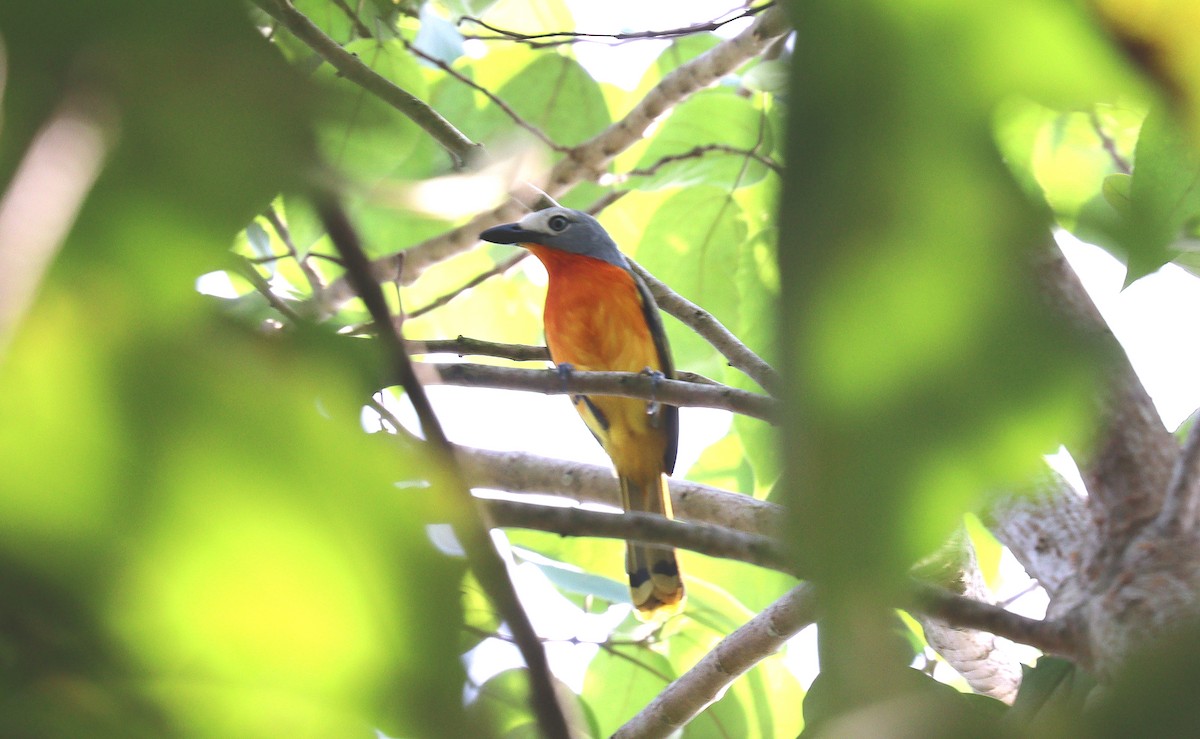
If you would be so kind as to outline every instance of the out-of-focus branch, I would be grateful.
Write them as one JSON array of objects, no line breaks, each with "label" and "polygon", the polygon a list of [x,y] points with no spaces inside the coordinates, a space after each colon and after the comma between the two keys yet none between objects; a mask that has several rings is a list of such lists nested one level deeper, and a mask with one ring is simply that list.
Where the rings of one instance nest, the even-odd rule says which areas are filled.
[{"label": "out-of-focus branch", "polygon": [[761,5],[745,8],[735,13],[731,12],[709,22],[665,30],[610,33],[598,33],[559,31],[529,34],[503,29],[471,16],[463,16],[459,21],[475,24],[495,34],[490,36],[464,34],[465,38],[484,40],[511,41],[525,43],[531,48],[544,48],[584,41],[611,42],[615,45],[628,41],[652,39],[672,39],[694,34],[715,31],[732,22],[742,18],[754,16],[772,6],[775,2],[768,2]]},{"label": "out-of-focus branch", "polygon": [[508,624],[528,669],[531,686],[531,705],[543,734],[556,739],[569,739],[568,722],[557,699],[553,679],[545,652],[518,598],[504,562],[497,551],[490,534],[490,525],[461,476],[451,446],[408,357],[400,330],[389,318],[389,310],[380,285],[370,277],[369,261],[349,220],[339,203],[328,193],[319,193],[314,198],[322,222],[345,264],[348,276],[376,323],[391,329],[380,334],[380,340],[415,412],[434,454],[439,456],[450,479],[449,489],[460,497],[460,514],[454,526],[480,583],[499,612]]}]

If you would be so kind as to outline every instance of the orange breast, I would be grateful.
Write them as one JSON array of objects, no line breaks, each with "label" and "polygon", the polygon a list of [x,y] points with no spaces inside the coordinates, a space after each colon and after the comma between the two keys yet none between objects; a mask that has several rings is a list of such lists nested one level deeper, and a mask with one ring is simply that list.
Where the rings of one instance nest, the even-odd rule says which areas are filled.
[{"label": "orange breast", "polygon": [[[641,296],[628,271],[603,261],[530,244],[529,249],[546,265],[549,279],[544,315],[547,344],[554,362],[571,364],[578,370],[639,372],[647,369],[662,370],[658,351],[645,318]],[[612,459],[618,473],[641,480],[656,479],[663,471],[663,454],[668,442],[665,431],[650,425],[646,400],[605,396],[589,396],[590,405],[580,400],[575,407]]]},{"label": "orange breast", "polygon": [[661,369],[658,353],[645,318],[641,297],[633,280],[626,270],[597,259],[575,255],[541,246],[532,246],[531,250],[546,266],[549,278],[544,317],[548,347],[555,363],[571,363],[576,369],[639,372],[646,368]]}]

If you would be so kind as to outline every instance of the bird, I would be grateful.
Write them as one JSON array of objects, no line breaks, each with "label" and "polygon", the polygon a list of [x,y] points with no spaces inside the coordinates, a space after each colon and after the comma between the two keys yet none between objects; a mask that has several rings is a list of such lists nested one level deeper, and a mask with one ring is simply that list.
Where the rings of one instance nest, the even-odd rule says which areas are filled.
[{"label": "bird", "polygon": [[[516,222],[488,228],[479,237],[491,243],[520,245],[530,251],[544,266],[549,277],[543,315],[546,342],[552,360],[564,376],[573,370],[648,373],[655,378],[674,378],[673,361],[658,307],[648,288],[598,220],[582,211],[556,206],[532,212]],[[673,516],[665,477],[673,472],[678,446],[678,407],[642,399],[580,394],[571,397],[576,410],[612,461],[619,481],[623,509]],[[673,547],[627,541],[626,566],[632,603],[641,620],[662,620],[681,611],[685,600],[685,589]]]}]

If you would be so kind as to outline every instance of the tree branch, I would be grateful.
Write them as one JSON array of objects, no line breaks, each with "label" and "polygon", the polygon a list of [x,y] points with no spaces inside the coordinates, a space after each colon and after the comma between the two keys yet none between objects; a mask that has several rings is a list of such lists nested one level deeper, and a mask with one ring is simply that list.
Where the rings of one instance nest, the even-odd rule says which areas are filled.
[{"label": "tree branch", "polygon": [[[697,159],[711,153],[722,153],[756,161],[770,169],[778,175],[782,175],[782,165],[770,158],[753,150],[739,148],[723,144],[709,144],[696,146],[685,152],[664,156],[646,167],[630,170],[612,177],[611,184],[621,184],[635,177],[651,177],[664,167],[672,163],[692,159]],[[608,184],[609,180],[603,180],[602,184]]]},{"label": "tree branch", "polygon": [[[1012,704],[1020,687],[1022,674],[1019,663],[997,640],[993,634],[946,623],[938,619],[918,613],[914,615],[923,628],[927,642],[952,667],[962,675],[976,692]],[[984,603],[993,603],[992,596],[984,582],[972,544],[964,529],[960,528],[928,562],[917,566],[923,573],[931,569],[938,573],[930,580],[957,594]]]},{"label": "tree branch", "polygon": [[453,354],[461,357],[467,355],[486,356],[506,359],[514,361],[550,361],[548,349],[544,346],[498,343],[488,342],[459,335],[455,340],[410,340],[407,344],[411,355]]},{"label": "tree branch", "polygon": [[590,394],[637,398],[682,407],[704,407],[720,409],[763,420],[773,424],[778,423],[780,412],[779,402],[774,398],[722,385],[711,385],[656,378],[642,373],[606,372],[574,372],[564,375],[555,370],[541,370],[461,363],[417,363],[426,383],[528,391],[550,395],[563,394]]},{"label": "tree branch", "polygon": [[732,682],[767,657],[777,652],[791,637],[813,622],[816,616],[816,599],[812,585],[802,584],[792,590],[721,641],[693,667],[670,684],[613,735],[614,739],[659,739],[669,736],[690,721],[720,696]]},{"label": "tree branch", "polygon": [[646,283],[659,308],[677,318],[707,341],[725,357],[731,366],[740,370],[771,394],[777,393],[780,388],[779,374],[765,361],[743,343],[712,314],[677,293],[638,264],[629,259],[633,269]]},{"label": "tree branch", "polygon": [[579,536],[616,539],[671,546],[720,558],[733,560],[794,575],[796,569],[786,548],[775,538],[746,533],[715,525],[692,523],[643,512],[610,513],[574,507],[553,506],[497,499],[479,499],[489,512],[494,524],[501,527],[521,528],[545,531],[565,536]]},{"label": "tree branch", "polygon": [[433,137],[453,158],[456,168],[461,168],[481,147],[473,142],[429,105],[380,75],[328,36],[292,5],[291,0],[252,0],[258,7],[281,23],[291,33],[337,70],[343,76],[398,110]]},{"label": "tree branch", "polygon": [[1037,620],[1016,614],[994,605],[967,598],[938,587],[919,583],[914,586],[910,601],[905,608],[945,622],[952,625],[986,632],[1038,648],[1045,652],[1079,660],[1085,648],[1070,623],[1057,620]]},{"label": "tree branch", "polygon": [[556,696],[553,679],[544,649],[520,603],[506,567],[491,538],[489,525],[462,478],[454,459],[452,448],[407,355],[399,328],[389,318],[389,310],[380,285],[371,278],[368,259],[343,209],[329,194],[319,194],[315,198],[318,213],[333,243],[345,262],[348,277],[377,324],[391,329],[380,334],[380,339],[412,406],[417,414],[425,436],[450,479],[449,487],[460,499],[462,513],[455,528],[481,585],[510,628],[529,671],[531,686],[531,704],[543,734],[554,739],[569,739],[568,723]]},{"label": "tree branch", "polygon": [[1064,613],[1075,599],[1067,593],[1072,589],[1078,591],[1083,584],[1079,575],[1081,564],[1085,562],[1096,533],[1085,498],[1074,490],[1068,482],[1055,472],[1047,470],[1045,474],[1031,482],[1028,489],[1014,491],[997,499],[983,515],[984,523],[1003,545],[1009,549],[1031,577],[1035,578],[1050,596],[1052,613]]},{"label": "tree branch", "polygon": [[[455,451],[465,475],[472,486],[514,493],[554,494],[579,503],[597,503],[619,508],[621,504],[618,485],[611,468],[539,456],[523,452],[504,452],[457,446]],[[777,537],[782,532],[784,511],[780,506],[748,496],[676,478],[667,478],[674,511],[678,519],[699,523],[715,524],[746,533]]]},{"label": "tree branch", "polygon": [[748,7],[733,15],[728,14],[709,22],[695,24],[688,26],[664,30],[614,33],[597,33],[558,31],[532,34],[527,34],[499,28],[472,16],[463,16],[459,22],[469,22],[493,32],[496,36],[464,35],[464,37],[482,40],[505,40],[525,43],[531,48],[545,48],[574,43],[578,41],[613,41],[617,44],[635,40],[656,39],[670,39],[705,32],[715,31],[730,23],[739,19],[756,15],[774,5],[774,1],[753,7]]},{"label": "tree branch", "polygon": [[[788,31],[788,21],[782,7],[772,6],[760,14],[746,30],[676,69],[666,76],[623,118],[568,152],[550,171],[545,188],[550,197],[557,197],[583,179],[595,179],[613,158],[643,138],[647,129],[662,114],[695,92],[710,85],[765,49],[773,39]],[[379,281],[390,280],[401,269],[401,284],[410,284],[430,266],[477,245],[479,233],[490,227],[516,219],[526,210],[518,201],[510,199],[501,205],[477,216],[461,226],[408,248],[402,266],[397,255],[378,258],[372,264],[372,273]],[[334,280],[323,294],[323,308],[328,312],[354,296],[345,280]]]}]

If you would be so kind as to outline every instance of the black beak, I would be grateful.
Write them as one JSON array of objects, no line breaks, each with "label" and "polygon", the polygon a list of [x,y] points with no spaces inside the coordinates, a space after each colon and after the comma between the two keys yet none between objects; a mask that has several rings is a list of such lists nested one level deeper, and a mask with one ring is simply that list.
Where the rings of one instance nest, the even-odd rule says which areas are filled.
[{"label": "black beak", "polygon": [[515,222],[490,228],[482,232],[479,237],[486,241],[499,244],[514,244],[536,242],[538,234],[534,232],[521,228]]}]

